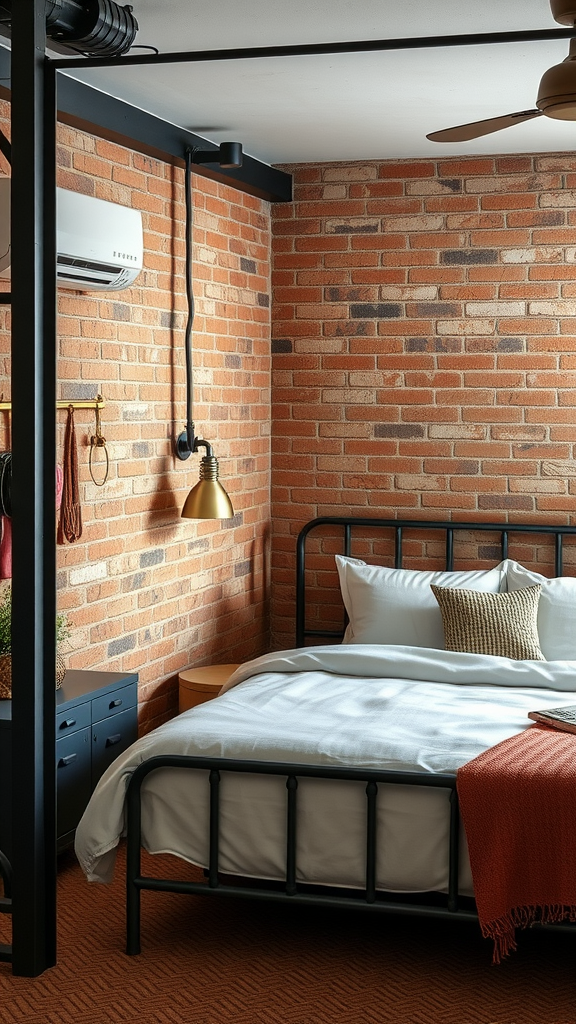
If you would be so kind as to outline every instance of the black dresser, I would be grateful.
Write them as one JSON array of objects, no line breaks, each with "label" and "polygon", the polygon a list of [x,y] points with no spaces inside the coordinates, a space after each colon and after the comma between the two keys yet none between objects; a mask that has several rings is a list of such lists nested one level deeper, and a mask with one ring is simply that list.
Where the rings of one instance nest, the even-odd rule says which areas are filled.
[{"label": "black dresser", "polygon": [[[133,673],[80,670],[69,670],[60,689],[56,691],[56,719],[55,728],[56,744],[57,826],[58,850],[63,849],[73,841],[75,830],[96,784],[106,769],[137,737],[137,674]],[[13,798],[17,799],[17,785],[13,791],[11,783],[11,701],[0,701],[0,848],[10,859],[12,851],[11,824]]]}]

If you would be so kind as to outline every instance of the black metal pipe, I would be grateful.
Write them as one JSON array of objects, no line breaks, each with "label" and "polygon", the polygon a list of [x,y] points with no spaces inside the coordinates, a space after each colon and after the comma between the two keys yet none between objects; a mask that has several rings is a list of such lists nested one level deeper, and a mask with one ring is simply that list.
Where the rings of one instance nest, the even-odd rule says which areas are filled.
[{"label": "black metal pipe", "polygon": [[209,848],[209,887],[216,888],[219,883],[219,802],[220,771],[212,769],[209,774],[210,798]]},{"label": "black metal pipe", "polygon": [[459,832],[460,826],[459,803],[457,791],[455,787],[450,794],[450,821],[449,844],[449,878],[448,907],[451,912],[456,912],[458,909],[459,895]]},{"label": "black metal pipe", "polygon": [[400,50],[412,50],[477,45],[489,45],[520,42],[532,42],[571,38],[576,34],[573,28],[482,33],[472,33],[387,39],[350,40],[333,42],[267,46],[197,51],[182,51],[154,54],[146,53],[130,54],[120,57],[58,59],[53,62],[58,69],[139,66],[147,66],[167,64],[246,60],[280,57],[331,55],[335,54]]},{"label": "black metal pipe", "polygon": [[140,893],[141,863],[141,817],[140,784],[133,786],[129,784],[127,788],[126,801],[127,844],[126,857],[126,954],[131,955],[137,955],[141,952],[140,935],[141,902]]},{"label": "black metal pipe", "polygon": [[377,831],[376,804],[378,789],[377,783],[373,780],[368,782],[366,786],[367,806],[366,851],[366,903],[373,903],[376,898],[376,851]]},{"label": "black metal pipe", "polygon": [[297,890],[296,881],[296,808],[298,781],[294,775],[289,775],[286,783],[287,793],[287,838],[286,867],[286,892],[288,896],[292,896],[296,894]]},{"label": "black metal pipe", "polygon": [[12,224],[18,228],[12,232],[12,391],[13,511],[12,650],[13,697],[12,704],[12,778],[17,781],[17,798],[13,802],[13,972],[23,976],[36,976],[56,962],[56,778],[54,732],[55,709],[55,505],[54,501],[56,360],[56,129],[55,70],[45,56],[45,0],[14,4],[12,24]]},{"label": "black metal pipe", "polygon": [[395,527],[395,555],[394,562],[396,568],[401,568],[403,560],[403,531],[402,526],[397,524]]}]

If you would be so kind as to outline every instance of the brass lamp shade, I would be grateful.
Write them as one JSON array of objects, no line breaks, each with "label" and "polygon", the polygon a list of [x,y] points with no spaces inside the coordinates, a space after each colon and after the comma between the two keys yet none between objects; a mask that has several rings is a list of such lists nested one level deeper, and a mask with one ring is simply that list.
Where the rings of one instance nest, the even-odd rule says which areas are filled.
[{"label": "brass lamp shade", "polygon": [[234,512],[229,496],[218,480],[218,461],[213,455],[207,455],[202,458],[200,466],[200,480],[192,489],[188,495],[184,504],[181,516],[185,518],[196,519],[226,519],[233,518]]}]

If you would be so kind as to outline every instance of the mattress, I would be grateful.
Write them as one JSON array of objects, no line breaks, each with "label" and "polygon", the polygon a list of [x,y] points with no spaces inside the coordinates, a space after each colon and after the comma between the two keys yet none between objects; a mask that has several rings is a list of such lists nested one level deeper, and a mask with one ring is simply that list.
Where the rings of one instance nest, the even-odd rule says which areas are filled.
[{"label": "mattress", "polygon": [[[306,764],[394,769],[440,774],[451,773],[489,747],[528,727],[527,711],[576,703],[576,662],[533,662],[423,648],[344,645],[293,650],[267,655],[241,666],[226,684],[220,696],[177,717],[137,741],[112,764],[97,786],[76,832],[76,853],[88,880],[106,882],[113,877],[116,848],[125,828],[125,791],[132,772],[144,759],[161,754],[178,754]],[[377,807],[377,887],[382,890],[404,892],[448,890],[449,790],[380,784]],[[351,887],[364,886],[366,810],[364,783],[303,778],[298,787],[297,878],[303,882]],[[286,840],[286,785],[282,777],[225,773],[221,774],[220,869],[226,873],[266,879],[284,879]],[[163,768],[149,775],[142,789],[142,845],[152,853],[168,852],[206,868],[208,861],[208,772]],[[461,843],[460,892],[473,894],[465,839]]]}]

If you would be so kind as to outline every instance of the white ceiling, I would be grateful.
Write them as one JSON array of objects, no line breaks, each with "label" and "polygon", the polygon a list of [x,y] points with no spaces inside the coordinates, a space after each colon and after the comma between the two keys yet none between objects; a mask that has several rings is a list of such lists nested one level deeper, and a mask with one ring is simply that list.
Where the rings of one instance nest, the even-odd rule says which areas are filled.
[{"label": "white ceiling", "polygon": [[[249,154],[268,163],[279,163],[572,150],[576,148],[576,124],[542,117],[470,143],[440,144],[427,141],[425,133],[458,124],[534,107],[539,80],[546,69],[568,55],[568,40],[312,57],[277,58],[182,65],[97,69],[73,73],[81,80],[214,141],[238,140]],[[131,0],[140,28],[136,42],[166,51],[481,32],[557,28],[546,0],[335,0],[222,0]]]}]

